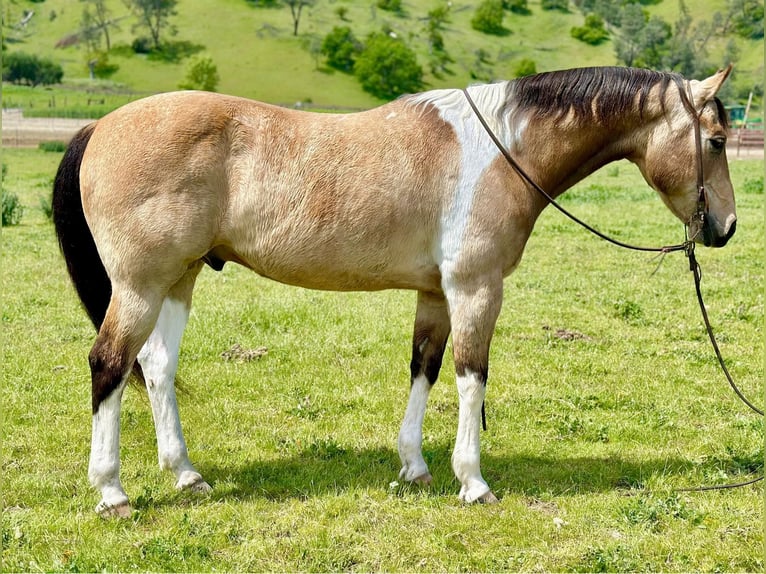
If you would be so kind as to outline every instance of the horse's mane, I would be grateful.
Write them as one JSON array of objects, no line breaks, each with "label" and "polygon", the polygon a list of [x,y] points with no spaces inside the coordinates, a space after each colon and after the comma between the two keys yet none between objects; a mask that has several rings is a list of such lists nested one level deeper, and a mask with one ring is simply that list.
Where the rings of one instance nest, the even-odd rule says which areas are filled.
[{"label": "horse's mane", "polygon": [[[673,84],[683,90],[684,80],[681,74],[636,68],[616,67],[590,67],[542,73],[508,82],[506,104],[516,111],[525,110],[537,117],[552,116],[560,118],[572,112],[576,119],[606,123],[619,118],[634,108],[638,93],[638,112],[643,113],[650,92],[655,86],[659,86],[660,105],[664,111],[667,90]],[[727,126],[726,114],[720,101],[716,97],[716,104],[721,121]]]}]

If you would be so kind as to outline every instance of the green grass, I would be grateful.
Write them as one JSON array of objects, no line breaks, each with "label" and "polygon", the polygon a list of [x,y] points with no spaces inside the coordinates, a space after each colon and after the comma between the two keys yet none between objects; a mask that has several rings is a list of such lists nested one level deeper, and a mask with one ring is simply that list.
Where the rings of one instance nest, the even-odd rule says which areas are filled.
[{"label": "green grass", "polygon": [[[287,105],[299,101],[322,105],[368,108],[381,102],[362,91],[354,77],[329,70],[312,56],[307,46],[322,39],[335,25],[350,25],[359,39],[386,24],[415,49],[422,65],[427,69],[428,51],[424,21],[427,12],[439,4],[437,0],[405,0],[403,17],[372,8],[373,2],[352,2],[348,0],[319,0],[314,7],[305,10],[298,39],[292,36],[292,23],[287,9],[254,9],[244,0],[218,0],[203,2],[180,1],[173,21],[180,32],[167,40],[200,45],[216,62],[221,78],[218,91]],[[438,78],[426,73],[427,87],[464,86],[474,81],[470,73],[476,66],[476,52],[480,49],[488,53],[492,78],[510,79],[519,60],[528,57],[536,62],[538,71],[593,65],[611,65],[616,63],[612,41],[593,47],[570,38],[570,27],[582,25],[583,17],[576,9],[567,14],[541,10],[540,0],[529,0],[530,15],[506,14],[505,25],[511,33],[503,37],[483,35],[469,27],[477,2],[454,3],[451,20],[443,34],[446,48],[456,61],[451,67],[453,74]],[[162,62],[131,54],[128,47],[138,32],[132,32],[133,21],[121,0],[109,0],[113,16],[120,19],[120,29],[113,32],[114,49],[109,60],[120,67],[107,83],[87,81],[86,55],[83,47],[54,48],[57,41],[78,30],[83,6],[70,0],[47,0],[43,3],[19,0],[5,6],[6,23],[16,23],[26,8],[37,11],[25,33],[7,26],[4,30],[10,50],[23,50],[52,58],[63,65],[66,81],[82,89],[126,87],[142,94],[176,89],[185,72],[185,62]],[[746,76],[752,82],[761,82],[763,74],[762,42],[738,41],[742,52],[734,74]],[[676,0],[666,0],[647,8],[651,13],[659,13],[673,24],[679,13]],[[694,16],[709,19],[712,13],[708,0],[690,0],[686,2]],[[707,43],[712,62],[719,65],[727,39],[712,38]],[[341,6],[348,8],[347,22],[341,21],[334,10]],[[723,0],[715,0],[715,8],[723,7]]]},{"label": "green grass", "polygon": [[[92,512],[98,497],[86,482],[90,429],[88,353],[94,334],[70,287],[52,228],[40,209],[39,198],[47,194],[60,153],[5,149],[3,161],[10,166],[6,185],[27,207],[22,226],[2,229],[2,323],[0,353],[3,366],[3,571],[214,571],[443,571],[763,571],[763,489],[759,486],[724,492],[676,493],[673,488],[736,481],[763,473],[763,424],[732,395],[719,371],[702,327],[685,257],[671,254],[653,275],[658,262],[646,255],[627,253],[590,236],[551,209],[541,216],[520,269],[506,281],[504,306],[493,343],[487,404],[489,430],[482,435],[482,471],[501,501],[496,506],[463,506],[449,464],[457,417],[453,364],[448,352],[426,416],[423,450],[436,481],[425,490],[395,483],[399,465],[395,441],[407,399],[410,338],[415,302],[414,293],[334,294],[284,287],[232,266],[202,273],[182,350],[180,372],[188,387],[179,404],[192,459],[215,490],[202,499],[174,492],[171,477],[157,469],[154,433],[147,398],[137,391],[126,392],[122,421],[122,478],[136,509],[130,521],[103,521]],[[763,161],[733,161],[730,168],[738,195],[739,228],[724,250],[699,249],[704,294],[719,341],[736,381],[757,404],[763,403],[763,213]],[[676,243],[683,231],[630,164],[620,163],[602,170],[566,195],[564,202],[583,218],[622,239],[647,244]],[[266,356],[248,363],[227,362],[219,356],[237,342],[245,348],[268,347]],[[569,341],[554,336],[559,328],[587,336]]]}]

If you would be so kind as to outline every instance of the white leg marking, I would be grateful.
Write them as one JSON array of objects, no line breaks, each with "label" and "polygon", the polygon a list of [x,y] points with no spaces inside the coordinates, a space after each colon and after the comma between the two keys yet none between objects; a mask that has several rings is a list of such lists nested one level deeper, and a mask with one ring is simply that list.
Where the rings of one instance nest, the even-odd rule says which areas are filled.
[{"label": "white leg marking", "polygon": [[176,488],[181,489],[188,488],[194,491],[209,491],[210,487],[192,465],[188,457],[187,447],[182,432],[174,385],[182,334],[188,320],[189,310],[184,302],[167,298],[163,303],[155,328],[137,356],[145,377],[155,425],[160,468],[173,471],[177,479]]},{"label": "white leg marking", "polygon": [[398,446],[400,459],[403,465],[399,475],[400,478],[409,481],[414,481],[428,484],[432,479],[422,455],[422,428],[429,394],[431,387],[426,376],[421,374],[413,380],[407,407],[399,435]]},{"label": "white leg marking", "polygon": [[495,500],[487,484],[482,477],[480,469],[480,425],[481,409],[485,394],[485,385],[481,378],[471,371],[466,371],[464,376],[457,376],[457,385],[459,397],[459,414],[458,427],[455,448],[452,458],[452,463],[455,474],[461,484],[460,499],[466,502],[473,502],[479,500],[489,502]]},{"label": "white leg marking", "polygon": [[130,515],[130,508],[128,498],[121,484],[119,476],[120,463],[119,454],[121,400],[125,384],[123,381],[100,405],[92,420],[92,435],[91,450],[88,474],[91,485],[100,491],[102,499],[96,507],[96,512],[105,517],[111,516],[126,517]]}]

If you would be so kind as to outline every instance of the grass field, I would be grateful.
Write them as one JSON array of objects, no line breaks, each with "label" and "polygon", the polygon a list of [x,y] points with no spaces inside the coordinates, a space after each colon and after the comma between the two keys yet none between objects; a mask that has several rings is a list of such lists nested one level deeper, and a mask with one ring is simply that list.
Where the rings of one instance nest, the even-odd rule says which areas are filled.
[{"label": "grass field", "polygon": [[[682,254],[669,255],[660,267],[649,256],[622,251],[588,235],[551,209],[542,215],[519,270],[506,281],[505,302],[492,348],[487,409],[489,430],[482,435],[482,470],[501,502],[491,507],[460,504],[449,461],[458,416],[453,367],[448,351],[441,379],[433,391],[424,430],[424,453],[435,483],[425,490],[397,483],[396,437],[407,399],[410,338],[415,304],[414,293],[337,294],[300,290],[275,284],[234,266],[201,275],[182,350],[180,373],[188,389],[179,404],[192,459],[215,489],[202,499],[174,492],[171,477],[159,471],[148,399],[139,392],[127,391],[122,416],[122,478],[136,509],[129,521],[104,521],[92,512],[98,498],[86,482],[90,431],[90,384],[86,357],[94,335],[68,281],[51,226],[38,205],[48,191],[60,154],[6,148],[3,160],[10,167],[6,185],[28,208],[21,226],[2,229],[2,366],[3,571],[342,571],[763,571],[763,486],[721,492],[678,493],[675,488],[743,480],[763,473],[763,422],[734,398],[715,362],[696,307],[692,278]],[[749,160],[730,164],[738,199],[739,226],[735,237],[724,250],[698,249],[708,310],[734,377],[755,403],[763,404],[763,162]],[[565,203],[587,220],[623,240],[647,244],[677,243],[683,231],[629,163],[607,167],[566,194]],[[268,354],[252,362],[225,361],[220,355],[236,343],[246,349],[266,346]]]}]

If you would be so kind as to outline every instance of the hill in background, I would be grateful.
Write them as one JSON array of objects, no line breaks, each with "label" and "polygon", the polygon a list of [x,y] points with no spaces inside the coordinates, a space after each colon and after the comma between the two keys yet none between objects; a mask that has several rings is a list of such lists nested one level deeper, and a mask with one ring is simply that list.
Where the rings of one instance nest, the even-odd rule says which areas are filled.
[{"label": "hill in background", "polygon": [[[22,51],[53,59],[64,67],[64,82],[85,86],[118,87],[144,93],[174,90],[182,82],[188,63],[188,55],[195,52],[211,57],[221,78],[216,90],[276,103],[310,102],[317,105],[347,107],[370,107],[382,101],[363,91],[354,76],[329,68],[319,51],[322,40],[335,26],[349,26],[362,41],[368,34],[382,30],[404,41],[415,53],[424,70],[424,88],[464,86],[473,82],[513,78],[520,63],[532,61],[537,72],[568,67],[617,64],[613,37],[595,46],[574,39],[570,34],[571,27],[583,25],[584,15],[570,2],[568,12],[542,9],[541,0],[528,0],[526,15],[506,11],[501,34],[490,35],[474,30],[470,24],[480,0],[445,2],[441,0],[403,0],[400,12],[379,9],[377,0],[318,0],[303,9],[296,37],[290,9],[282,3],[251,0],[179,0],[170,22],[178,32],[164,39],[177,50],[160,58],[134,52],[130,45],[145,33],[133,28],[136,20],[122,0],[105,0],[113,22],[109,62],[115,69],[108,81],[88,79],[86,43],[72,40],[82,31],[84,1],[62,0],[6,0],[3,7],[3,30],[7,52]],[[728,99],[743,99],[752,87],[763,85],[763,41],[731,37],[710,37],[705,45],[711,65],[720,66],[735,58],[735,73]],[[452,60],[440,74],[429,70],[430,47],[427,30],[428,12],[441,5],[449,6],[449,19],[442,30],[444,46]],[[687,0],[685,5],[696,22],[711,17],[714,10],[724,10],[728,0]],[[679,17],[681,6],[676,0],[663,0],[643,8],[673,25]],[[35,12],[25,25],[19,25],[29,11]],[[729,43],[733,38],[737,45],[733,53]]]}]

